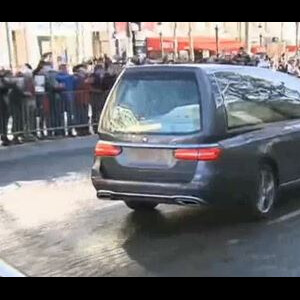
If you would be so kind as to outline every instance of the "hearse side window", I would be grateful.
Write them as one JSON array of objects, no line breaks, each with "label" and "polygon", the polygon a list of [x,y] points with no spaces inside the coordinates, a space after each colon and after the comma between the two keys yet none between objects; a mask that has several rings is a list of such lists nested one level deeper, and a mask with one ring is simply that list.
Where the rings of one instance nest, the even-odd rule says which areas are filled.
[{"label": "hearse side window", "polygon": [[224,98],[224,102],[227,112],[228,128],[235,128],[243,126],[269,123],[298,118],[300,118],[300,83],[298,78],[290,78],[291,76],[270,71],[253,68],[253,71],[245,70],[238,70],[238,72],[227,71],[217,72],[214,74],[217,79],[219,86]]}]

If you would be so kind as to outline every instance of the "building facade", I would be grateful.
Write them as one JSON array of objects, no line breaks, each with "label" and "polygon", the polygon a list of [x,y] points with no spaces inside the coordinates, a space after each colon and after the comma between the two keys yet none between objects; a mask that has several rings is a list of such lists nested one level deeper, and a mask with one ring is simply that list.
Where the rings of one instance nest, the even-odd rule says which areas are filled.
[{"label": "building facade", "polygon": [[65,62],[72,65],[95,56],[97,57],[105,53],[111,56],[117,55],[121,55],[125,52],[130,57],[133,53],[133,41],[143,49],[146,38],[152,37],[159,37],[160,35],[166,37],[187,37],[192,27],[192,35],[196,37],[215,37],[217,28],[219,37],[241,41],[248,41],[248,47],[261,44],[265,45],[274,41],[283,41],[288,45],[296,45],[296,29],[295,22],[140,22],[139,28],[135,29],[131,26],[132,22],[0,22],[0,67],[11,67],[18,68],[25,63],[29,63],[33,65],[37,64],[42,53],[53,51],[53,56],[57,62]]}]

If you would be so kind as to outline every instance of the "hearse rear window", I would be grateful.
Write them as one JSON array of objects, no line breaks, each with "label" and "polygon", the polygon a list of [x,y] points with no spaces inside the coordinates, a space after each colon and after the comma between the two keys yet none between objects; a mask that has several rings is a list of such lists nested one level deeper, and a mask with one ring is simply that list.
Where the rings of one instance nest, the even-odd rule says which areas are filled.
[{"label": "hearse rear window", "polygon": [[188,134],[196,132],[201,129],[200,97],[196,78],[194,72],[138,71],[125,73],[118,83],[108,99],[108,103],[100,121],[99,131],[112,133],[157,134]]}]

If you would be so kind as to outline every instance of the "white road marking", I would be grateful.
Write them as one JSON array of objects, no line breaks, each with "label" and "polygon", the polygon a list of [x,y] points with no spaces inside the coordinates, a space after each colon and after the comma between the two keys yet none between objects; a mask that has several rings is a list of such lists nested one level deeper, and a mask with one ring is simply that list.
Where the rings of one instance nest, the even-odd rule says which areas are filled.
[{"label": "white road marking", "polygon": [[19,271],[2,260],[0,258],[0,277],[27,277],[24,274]]},{"label": "white road marking", "polygon": [[300,215],[300,209],[298,210],[297,210],[282,216],[276,219],[272,220],[267,223],[267,225],[270,225],[283,222],[291,219],[296,217]]}]

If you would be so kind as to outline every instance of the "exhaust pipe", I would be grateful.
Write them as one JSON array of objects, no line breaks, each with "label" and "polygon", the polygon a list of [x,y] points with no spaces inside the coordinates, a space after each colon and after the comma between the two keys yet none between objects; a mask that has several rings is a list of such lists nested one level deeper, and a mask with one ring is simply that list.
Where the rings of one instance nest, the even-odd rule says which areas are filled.
[{"label": "exhaust pipe", "polygon": [[195,199],[175,199],[175,202],[180,205],[185,206],[198,206],[203,205],[203,202],[200,201]]},{"label": "exhaust pipe", "polygon": [[110,199],[112,198],[112,194],[109,192],[102,191],[98,191],[97,193],[97,197],[100,199],[106,198]]},{"label": "exhaust pipe", "polygon": [[175,203],[179,205],[186,206],[197,206],[206,205],[207,203],[202,199],[197,197],[191,196],[174,195],[170,196],[166,195],[148,194],[129,193],[125,192],[115,192],[107,190],[100,190],[96,192],[99,199],[122,199],[122,197],[129,197],[148,198],[161,199],[163,200],[168,199]]}]

